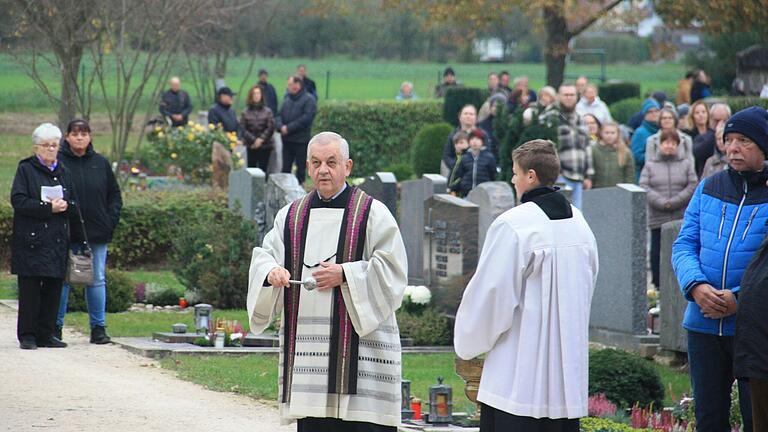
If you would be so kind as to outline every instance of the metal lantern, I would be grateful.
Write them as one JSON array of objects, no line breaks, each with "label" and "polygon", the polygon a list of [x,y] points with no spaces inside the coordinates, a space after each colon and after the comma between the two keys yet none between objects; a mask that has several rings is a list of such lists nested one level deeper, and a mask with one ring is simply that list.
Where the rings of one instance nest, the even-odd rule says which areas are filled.
[{"label": "metal lantern", "polygon": [[197,333],[200,333],[201,329],[205,333],[207,333],[209,328],[210,319],[212,310],[212,306],[208,304],[196,304],[195,307],[195,328]]},{"label": "metal lantern", "polygon": [[401,383],[402,398],[401,409],[401,420],[411,420],[414,416],[414,412],[411,408],[411,380],[402,380]]},{"label": "metal lantern", "polygon": [[453,407],[452,392],[452,388],[448,385],[443,384],[443,378],[438,376],[438,384],[430,387],[429,396],[429,402],[430,408],[428,422],[434,424],[446,424],[452,422],[452,411]]}]

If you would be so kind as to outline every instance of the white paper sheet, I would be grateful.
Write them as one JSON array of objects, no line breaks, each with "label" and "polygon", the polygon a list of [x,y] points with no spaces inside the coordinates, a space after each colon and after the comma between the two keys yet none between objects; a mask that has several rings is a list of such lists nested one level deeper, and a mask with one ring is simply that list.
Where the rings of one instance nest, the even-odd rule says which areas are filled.
[{"label": "white paper sheet", "polygon": [[63,199],[63,189],[61,185],[55,186],[41,186],[41,200],[45,202],[51,202],[55,199]]}]

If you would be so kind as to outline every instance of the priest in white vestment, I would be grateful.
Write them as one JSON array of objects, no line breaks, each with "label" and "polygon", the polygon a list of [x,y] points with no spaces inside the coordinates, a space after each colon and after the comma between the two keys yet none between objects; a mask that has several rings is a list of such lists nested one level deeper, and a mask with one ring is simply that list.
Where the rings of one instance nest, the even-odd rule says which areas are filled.
[{"label": "priest in white vestment", "polygon": [[587,415],[588,383],[588,330],[591,300],[598,271],[598,258],[595,238],[580,211],[552,186],[558,176],[560,164],[553,143],[537,139],[521,146],[513,152],[513,181],[520,204],[497,217],[489,229],[476,272],[466,289],[456,316],[454,343],[456,354],[465,360],[486,354],[478,395],[481,406],[481,431],[579,432],[579,418]]},{"label": "priest in white vestment", "polygon": [[[283,423],[298,422],[297,431],[395,431],[401,420],[401,345],[395,312],[400,306],[407,279],[407,261],[403,242],[396,221],[385,205],[345,182],[353,166],[346,140],[333,132],[324,132],[313,137],[308,146],[307,169],[317,189],[280,210],[276,216],[273,229],[266,235],[262,247],[254,248],[250,269],[247,305],[251,331],[257,334],[263,331],[275,317],[280,316],[279,403]],[[316,289],[310,284],[296,284],[311,278],[316,279]]]}]

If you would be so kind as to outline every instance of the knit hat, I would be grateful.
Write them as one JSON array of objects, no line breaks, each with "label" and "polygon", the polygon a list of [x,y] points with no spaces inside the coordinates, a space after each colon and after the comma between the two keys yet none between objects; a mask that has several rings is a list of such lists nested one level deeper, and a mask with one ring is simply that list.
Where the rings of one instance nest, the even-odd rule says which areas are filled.
[{"label": "knit hat", "polygon": [[768,110],[757,106],[753,106],[742,110],[733,115],[727,120],[724,132],[724,138],[730,133],[739,133],[751,139],[762,151],[764,155],[768,155]]},{"label": "knit hat", "polygon": [[651,98],[645,100],[642,106],[641,111],[641,112],[644,117],[651,108],[658,110],[660,109],[660,104],[655,100]]}]

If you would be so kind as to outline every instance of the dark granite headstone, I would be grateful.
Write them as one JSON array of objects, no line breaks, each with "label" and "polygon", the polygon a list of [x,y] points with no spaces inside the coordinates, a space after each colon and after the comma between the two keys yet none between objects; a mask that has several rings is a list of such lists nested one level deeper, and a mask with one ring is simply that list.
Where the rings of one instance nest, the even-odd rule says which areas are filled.
[{"label": "dark granite headstone", "polygon": [[515,205],[515,195],[509,183],[497,181],[482,183],[471,190],[466,199],[478,205],[479,209],[479,250],[482,250],[487,232],[492,222],[500,215]]},{"label": "dark granite headstone", "polygon": [[678,235],[682,225],[682,220],[662,224],[660,255],[660,295],[659,300],[661,324],[660,343],[662,349],[680,352],[687,352],[687,332],[682,327],[683,316],[688,303],[681,293],[676,276],[671,264],[672,246]]},{"label": "dark granite headstone", "polygon": [[424,218],[424,201],[435,194],[445,193],[447,189],[447,180],[442,176],[434,174],[425,174],[422,179],[406,181],[401,183],[401,192],[399,225],[405,246],[408,260],[408,278],[410,284],[423,284],[423,248]]},{"label": "dark granite headstone", "polygon": [[378,172],[373,175],[366,178],[364,182],[360,186],[361,189],[376,199],[385,204],[395,218],[397,217],[397,180],[394,174],[390,172]]},{"label": "dark granite headstone", "polygon": [[272,229],[277,212],[283,207],[306,194],[305,189],[299,184],[295,175],[286,173],[276,173],[270,175],[267,181],[266,192],[266,223],[267,231]]},{"label": "dark granite headstone", "polygon": [[475,272],[479,255],[478,244],[478,229],[479,207],[474,203],[446,194],[437,194],[428,199],[425,203],[424,225],[425,229],[423,236],[424,246],[424,272],[426,284],[433,288],[439,288],[455,278],[468,276]]},{"label": "dark granite headstone", "polygon": [[583,197],[583,213],[596,238],[599,257],[599,272],[591,306],[590,335],[592,340],[635,350],[639,348],[639,343],[648,343],[647,337],[647,261],[646,192],[634,184],[620,184],[615,187],[602,188],[585,191]]}]

